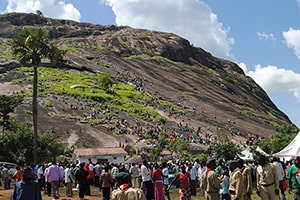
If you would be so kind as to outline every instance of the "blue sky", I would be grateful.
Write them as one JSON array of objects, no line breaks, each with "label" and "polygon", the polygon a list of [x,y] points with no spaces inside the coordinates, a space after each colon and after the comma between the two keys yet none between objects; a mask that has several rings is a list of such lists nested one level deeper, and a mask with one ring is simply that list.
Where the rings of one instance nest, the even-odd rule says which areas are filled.
[{"label": "blue sky", "polygon": [[232,1],[200,0],[121,0],[26,0],[0,0],[0,13],[13,12],[35,12],[39,9],[46,17],[70,19],[77,21],[106,25],[107,24],[126,25],[136,28],[143,28],[174,33],[187,39],[195,46],[200,47],[218,57],[230,60],[236,63],[264,89],[278,108],[288,115],[292,121],[300,128],[300,59],[300,0],[254,0]]}]

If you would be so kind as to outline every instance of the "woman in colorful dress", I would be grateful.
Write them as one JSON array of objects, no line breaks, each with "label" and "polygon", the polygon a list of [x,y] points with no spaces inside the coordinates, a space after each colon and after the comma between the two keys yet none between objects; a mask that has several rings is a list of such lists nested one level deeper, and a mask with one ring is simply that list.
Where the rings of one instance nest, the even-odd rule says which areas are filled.
[{"label": "woman in colorful dress", "polygon": [[157,164],[156,163],[155,168],[152,173],[152,178],[154,182],[154,192],[155,200],[164,200],[163,182],[162,178],[163,176],[162,172],[162,168]]},{"label": "woman in colorful dress", "polygon": [[191,192],[189,179],[190,175],[190,173],[186,171],[186,168],[183,164],[180,169],[182,170],[177,174],[175,178],[171,183],[169,187],[177,182],[179,182],[179,194],[180,200],[191,200]]}]

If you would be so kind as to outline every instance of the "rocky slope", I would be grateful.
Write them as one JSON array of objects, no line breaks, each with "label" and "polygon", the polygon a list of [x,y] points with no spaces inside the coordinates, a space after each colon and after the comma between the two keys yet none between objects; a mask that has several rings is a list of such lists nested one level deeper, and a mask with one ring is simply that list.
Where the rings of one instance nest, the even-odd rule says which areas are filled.
[{"label": "rocky slope", "polygon": [[[30,82],[12,83],[15,79],[28,76],[18,70],[19,64],[10,56],[9,41],[17,31],[24,27],[41,27],[49,32],[49,36],[55,44],[67,51],[65,64],[57,67],[70,71],[80,73],[100,73],[108,71],[120,81],[135,85],[139,90],[150,94],[153,99],[159,99],[167,101],[180,108],[181,112],[170,115],[170,108],[156,104],[151,104],[152,108],[169,120],[164,126],[170,131],[177,128],[179,124],[195,129],[201,128],[201,130],[220,137],[224,134],[236,141],[244,141],[249,134],[258,135],[262,137],[267,137],[278,132],[273,124],[284,125],[292,123],[288,117],[274,105],[264,90],[249,77],[233,62],[217,58],[200,48],[193,46],[185,39],[173,34],[147,30],[135,29],[128,27],[106,26],[47,18],[33,14],[11,13],[0,16],[1,59],[0,70],[0,94],[8,94],[12,92],[30,89]],[[39,132],[51,132],[58,133],[62,141],[71,144],[94,146],[116,146],[124,142],[135,142],[136,135],[107,134],[107,127],[115,126],[117,120],[126,119],[132,128],[138,119],[143,124],[151,123],[133,117],[129,114],[120,110],[115,112],[119,114],[108,122],[98,125],[94,125],[59,116],[69,114],[81,116],[85,113],[89,113],[91,109],[81,105],[81,109],[75,110],[70,108],[70,104],[77,101],[71,96],[66,104],[63,96],[49,94],[48,96],[39,98],[40,103],[39,112]],[[20,121],[31,123],[31,115],[26,111],[30,110],[30,97],[16,108],[14,115]],[[54,106],[50,108],[43,105],[44,99],[53,101]]]}]

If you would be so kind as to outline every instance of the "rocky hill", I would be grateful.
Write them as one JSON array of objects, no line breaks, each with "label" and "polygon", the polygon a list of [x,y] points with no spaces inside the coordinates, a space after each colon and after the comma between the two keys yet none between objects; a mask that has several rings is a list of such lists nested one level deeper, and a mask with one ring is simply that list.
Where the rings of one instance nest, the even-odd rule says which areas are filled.
[{"label": "rocky hill", "polygon": [[[134,106],[140,105],[156,113],[165,119],[166,123],[160,125],[170,134],[178,129],[191,133],[196,130],[214,135],[218,138],[225,134],[231,139],[238,142],[244,141],[249,134],[257,135],[268,138],[272,134],[277,133],[275,125],[286,125],[291,123],[288,117],[274,105],[264,90],[242,71],[235,63],[215,57],[202,49],[191,45],[189,41],[176,35],[169,33],[115,26],[105,26],[86,23],[80,23],[68,20],[52,19],[33,14],[11,13],[0,16],[0,52],[0,94],[9,94],[13,92],[30,91],[31,87],[30,72],[20,70],[20,66],[12,55],[8,44],[18,30],[24,27],[40,27],[48,31],[50,39],[60,48],[67,50],[65,58],[66,62],[62,65],[56,66],[46,63],[42,66],[54,67],[58,74],[76,74],[81,76],[99,74],[109,71],[119,82],[131,85],[142,94],[146,94],[152,99],[148,100],[130,97],[133,106],[129,106],[124,102],[118,100],[118,106],[114,106],[115,97],[108,100],[104,98],[95,102],[78,95],[72,95],[66,91],[61,93],[50,89],[49,83],[58,82],[62,87],[65,83],[61,79],[53,77],[46,79],[40,78],[39,87],[45,92],[39,96],[39,132],[52,132],[57,134],[61,141],[71,145],[84,146],[116,146],[126,142],[135,142],[137,135],[134,131],[138,125],[145,132],[158,124],[154,119],[138,117],[138,108],[131,112]],[[30,112],[31,100],[30,95],[15,110],[13,115],[18,121],[32,123]],[[74,81],[73,90],[98,91],[96,86],[89,85],[81,86]],[[47,106],[45,102],[51,102],[51,106]],[[124,135],[123,128],[128,132]],[[66,90],[71,88],[66,84]],[[96,122],[88,119],[95,118]]]}]

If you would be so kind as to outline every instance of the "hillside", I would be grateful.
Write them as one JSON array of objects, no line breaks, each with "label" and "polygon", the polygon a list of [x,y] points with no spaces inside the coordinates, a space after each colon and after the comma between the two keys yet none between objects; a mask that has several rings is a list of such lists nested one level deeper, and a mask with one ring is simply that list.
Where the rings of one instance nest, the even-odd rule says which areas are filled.
[{"label": "hillside", "polygon": [[[159,126],[167,132],[171,133],[178,129],[188,134],[196,130],[221,138],[225,134],[232,140],[239,142],[243,141],[250,134],[266,138],[277,131],[274,125],[282,125],[291,124],[289,118],[275,106],[264,90],[248,77],[243,72],[235,63],[217,58],[200,48],[192,45],[185,39],[171,33],[159,32],[126,27],[106,26],[47,18],[33,14],[10,13],[0,16],[0,50],[0,94],[10,94],[21,91],[28,92],[31,88],[31,73],[29,69],[23,70],[13,57],[9,48],[9,42],[16,32],[24,27],[40,27],[48,31],[50,39],[59,47],[68,51],[65,57],[66,62],[55,67],[45,61],[40,72],[39,86],[41,94],[39,98],[39,132],[52,132],[58,135],[62,142],[78,146],[116,146],[129,142],[135,143],[138,135],[132,132],[138,125],[145,132],[159,124],[159,120],[165,119],[166,123]],[[109,96],[97,87],[97,75],[108,72],[127,87],[131,85],[134,89],[125,102],[117,96]],[[13,117],[22,122],[31,123],[31,98],[29,94],[20,106],[16,107]],[[95,95],[102,93],[94,99],[86,98],[82,94],[88,91]],[[146,114],[140,113],[147,109]],[[45,105],[51,101],[51,106]],[[125,135],[124,128],[128,131]],[[119,89],[125,91],[131,89]]]}]

